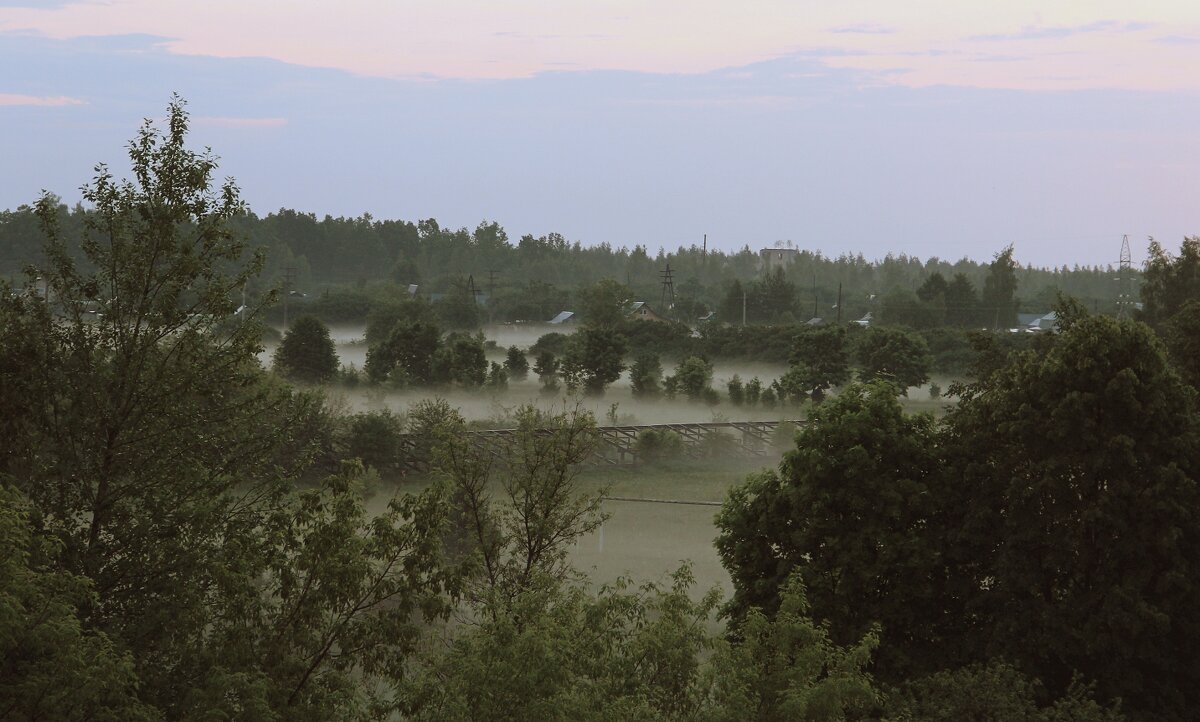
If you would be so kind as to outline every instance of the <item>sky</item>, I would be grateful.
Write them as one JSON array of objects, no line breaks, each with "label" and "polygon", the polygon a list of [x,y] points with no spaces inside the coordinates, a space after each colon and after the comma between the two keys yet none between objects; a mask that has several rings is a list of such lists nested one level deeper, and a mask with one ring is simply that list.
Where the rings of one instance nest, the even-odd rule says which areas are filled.
[{"label": "sky", "polygon": [[556,232],[584,243],[673,248],[708,241],[713,248],[765,247],[783,241],[825,253],[986,259],[1010,242],[1025,265],[1115,264],[1123,234],[1129,234],[1136,262],[1144,257],[1147,235],[1173,247],[1200,230],[1200,2],[881,0],[686,0],[452,0],[426,1],[180,0],[0,0],[0,210],[31,202],[45,188],[73,204],[99,161],[125,170],[124,147],[144,118],[161,117],[173,92],[187,99],[195,145],[211,146],[255,213],[286,207],[314,213],[414,220],[432,217],[453,228],[497,220],[515,237]]}]

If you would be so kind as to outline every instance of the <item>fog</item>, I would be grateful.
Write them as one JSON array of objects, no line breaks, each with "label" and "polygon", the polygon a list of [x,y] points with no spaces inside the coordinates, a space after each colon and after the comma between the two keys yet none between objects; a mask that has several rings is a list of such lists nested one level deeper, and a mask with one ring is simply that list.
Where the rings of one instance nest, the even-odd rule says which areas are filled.
[{"label": "fog", "polygon": [[[601,397],[567,396],[564,389],[553,395],[543,394],[537,376],[531,372],[524,381],[510,380],[506,390],[445,388],[418,388],[397,390],[361,385],[355,388],[329,387],[327,392],[334,404],[348,412],[387,409],[404,415],[413,404],[435,396],[444,398],[470,421],[490,422],[502,427],[515,408],[526,403],[544,408],[580,405],[594,414],[601,425],[636,425],[678,422],[703,422],[733,420],[777,420],[795,417],[798,411],[791,408],[764,409],[731,406],[728,401],[712,406],[679,398],[672,400],[660,398],[649,401],[633,398],[627,370]],[[487,351],[488,360],[503,363],[506,348],[514,344],[526,351],[541,336],[552,331],[570,333],[573,329],[542,324],[498,324],[484,327],[485,338],[495,342],[499,348]],[[714,363],[713,386],[723,394],[726,382],[736,373],[746,382],[755,375],[766,384],[786,372],[786,365],[751,362],[718,362]],[[362,370],[365,363],[367,347],[363,339],[365,326],[331,326],[330,331],[341,364]],[[258,358],[268,367],[278,342],[269,342]],[[672,374],[673,360],[663,358],[664,374]]]}]

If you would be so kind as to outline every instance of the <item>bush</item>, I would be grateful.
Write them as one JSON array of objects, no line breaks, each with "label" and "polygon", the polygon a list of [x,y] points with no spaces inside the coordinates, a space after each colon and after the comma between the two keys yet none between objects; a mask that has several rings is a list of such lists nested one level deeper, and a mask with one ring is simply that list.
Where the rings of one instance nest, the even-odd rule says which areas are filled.
[{"label": "bush", "polygon": [[331,381],[338,372],[338,361],[336,351],[328,329],[321,321],[311,316],[301,316],[285,334],[273,357],[273,365],[276,372],[288,379],[305,383],[325,383]]},{"label": "bush", "polygon": [[357,414],[350,417],[346,426],[344,443],[347,457],[358,458],[369,468],[384,470],[393,470],[399,467],[400,439],[404,432],[405,422],[403,418],[386,409],[379,411],[374,411]]},{"label": "bush", "polygon": [[684,453],[683,441],[679,435],[669,430],[646,429],[640,433],[635,444],[634,450],[639,461],[652,464],[680,458]]}]

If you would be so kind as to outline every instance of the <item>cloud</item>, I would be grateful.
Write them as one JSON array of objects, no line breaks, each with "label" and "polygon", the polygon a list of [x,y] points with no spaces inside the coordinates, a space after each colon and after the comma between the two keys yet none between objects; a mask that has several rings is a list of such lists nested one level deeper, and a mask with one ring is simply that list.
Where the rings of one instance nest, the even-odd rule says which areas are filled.
[{"label": "cloud", "polygon": [[21,94],[0,93],[0,106],[22,106],[55,107],[86,105],[86,101],[76,98],[65,96],[37,96]]},{"label": "cloud", "polygon": [[1122,22],[1111,20],[1103,20],[1081,25],[1069,26],[1026,26],[1016,33],[989,34],[970,36],[967,40],[988,42],[999,41],[1056,39],[1084,34],[1097,33],[1124,33],[1135,32],[1153,27],[1151,23],[1133,22]]},{"label": "cloud", "polygon": [[235,117],[201,116],[192,119],[194,123],[199,126],[235,128],[254,128],[281,127],[287,125],[288,119],[280,117]]},{"label": "cloud", "polygon": [[1153,42],[1165,45],[1177,45],[1188,46],[1200,44],[1200,37],[1185,36],[1177,35],[1168,35],[1155,38]]},{"label": "cloud", "polygon": [[829,32],[836,34],[860,34],[877,35],[894,34],[896,30],[890,27],[878,25],[873,23],[857,23],[846,25],[830,28]]}]

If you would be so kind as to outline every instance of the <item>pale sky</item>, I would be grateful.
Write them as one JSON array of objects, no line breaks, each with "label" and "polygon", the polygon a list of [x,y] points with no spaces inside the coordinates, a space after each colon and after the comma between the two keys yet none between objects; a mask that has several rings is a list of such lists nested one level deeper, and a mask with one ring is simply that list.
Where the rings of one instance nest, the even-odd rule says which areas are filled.
[{"label": "pale sky", "polygon": [[0,209],[31,201],[44,186],[72,201],[98,160],[121,167],[120,151],[142,117],[160,115],[173,90],[189,99],[197,142],[211,144],[258,213],[284,206],[317,212],[415,219],[433,216],[451,226],[498,220],[513,235],[557,231],[584,242],[675,247],[708,233],[711,243],[728,248],[787,240],[824,251],[984,257],[1011,241],[1020,260],[1041,264],[1106,263],[1115,258],[1122,232],[1135,237],[1135,258],[1150,233],[1169,245],[1200,231],[1195,200],[1200,190],[1200,2],[884,0],[717,2],[713,0],[497,1],[95,0],[41,3],[0,0]]}]

